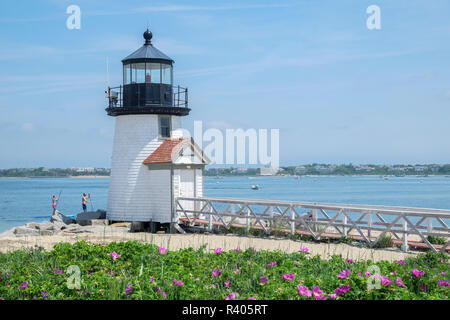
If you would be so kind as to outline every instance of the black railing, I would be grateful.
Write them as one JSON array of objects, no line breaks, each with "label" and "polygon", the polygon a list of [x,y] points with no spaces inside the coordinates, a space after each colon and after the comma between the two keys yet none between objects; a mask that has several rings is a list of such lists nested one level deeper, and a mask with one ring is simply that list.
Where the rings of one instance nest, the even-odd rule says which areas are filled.
[{"label": "black railing", "polygon": [[188,108],[188,89],[178,86],[163,85],[135,84],[113,87],[108,87],[106,93],[108,101],[108,108],[140,108],[160,106],[163,107],[167,107]]}]

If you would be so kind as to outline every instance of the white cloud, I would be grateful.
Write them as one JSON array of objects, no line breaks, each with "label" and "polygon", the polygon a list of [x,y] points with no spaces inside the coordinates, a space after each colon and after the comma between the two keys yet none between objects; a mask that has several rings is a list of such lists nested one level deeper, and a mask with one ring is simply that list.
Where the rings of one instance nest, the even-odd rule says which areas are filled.
[{"label": "white cloud", "polygon": [[278,8],[297,6],[299,3],[285,3],[283,4],[280,3],[276,4],[263,4],[241,5],[230,5],[208,6],[186,5],[175,5],[153,6],[148,6],[131,9],[127,10],[109,11],[98,11],[86,12],[86,15],[96,16],[111,15],[122,15],[139,13],[158,12],[178,12],[201,11],[221,11],[232,10],[255,9]]},{"label": "white cloud", "polygon": [[26,122],[21,125],[20,130],[23,132],[34,132],[35,128],[33,123]]}]

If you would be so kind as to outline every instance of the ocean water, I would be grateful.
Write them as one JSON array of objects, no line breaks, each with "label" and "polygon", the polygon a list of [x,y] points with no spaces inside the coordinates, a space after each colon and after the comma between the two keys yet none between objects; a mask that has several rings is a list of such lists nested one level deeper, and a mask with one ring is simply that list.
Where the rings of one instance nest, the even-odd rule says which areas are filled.
[{"label": "ocean water", "polygon": [[[307,201],[335,203],[366,204],[450,209],[450,177],[439,176],[435,177],[390,177],[386,180],[376,176],[322,176],[318,177],[302,177],[298,179],[294,177],[205,177],[204,190],[205,196],[274,200]],[[109,178],[8,178],[0,180],[0,233],[15,226],[22,225],[28,222],[49,220],[52,212],[51,199],[53,194],[57,196],[61,193],[58,210],[69,216],[74,216],[82,211],[81,204],[82,192],[91,193],[92,204],[88,204],[88,210],[106,209]],[[250,189],[254,184],[259,186],[259,190]]]}]

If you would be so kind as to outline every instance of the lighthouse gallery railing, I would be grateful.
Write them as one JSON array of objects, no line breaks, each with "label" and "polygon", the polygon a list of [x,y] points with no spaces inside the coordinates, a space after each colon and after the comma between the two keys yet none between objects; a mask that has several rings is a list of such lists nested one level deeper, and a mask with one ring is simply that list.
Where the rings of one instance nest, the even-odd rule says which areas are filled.
[{"label": "lighthouse gallery railing", "polygon": [[[311,235],[316,241],[325,238],[351,237],[365,242],[372,248],[388,233],[394,236],[393,242],[401,244],[402,250],[407,251],[409,245],[420,246],[425,246],[434,251],[448,252],[450,243],[450,230],[447,224],[450,220],[450,210],[387,206],[319,203],[305,202],[276,201],[245,199],[213,198],[194,198],[180,197],[175,200],[175,215],[179,222],[191,226],[203,226],[210,231],[220,226],[227,228],[236,227],[245,228],[247,232],[252,228],[261,230],[268,234],[275,230],[283,230],[295,234]],[[445,244],[439,245],[431,244],[427,236],[432,236],[445,239]],[[408,240],[408,236],[415,236],[419,241]]]},{"label": "lighthouse gallery railing", "polygon": [[[123,108],[123,85],[114,87],[108,87],[106,92],[109,103],[108,108]],[[172,86],[172,103],[171,107],[177,107],[184,108],[182,107],[188,108],[188,89],[180,86]],[[141,101],[141,97],[139,97],[139,89],[137,92],[138,96],[137,101]],[[163,94],[164,93],[160,92],[160,101],[162,101]]]}]

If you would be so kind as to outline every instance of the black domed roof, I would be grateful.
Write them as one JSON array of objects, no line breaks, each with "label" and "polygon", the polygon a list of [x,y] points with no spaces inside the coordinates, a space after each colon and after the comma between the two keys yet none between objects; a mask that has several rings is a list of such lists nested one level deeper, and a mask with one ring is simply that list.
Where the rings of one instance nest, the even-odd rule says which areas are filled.
[{"label": "black domed roof", "polygon": [[174,60],[169,57],[163,53],[151,44],[151,40],[153,36],[151,32],[147,29],[143,35],[145,42],[143,46],[122,60],[123,63],[136,62],[143,62],[147,60],[152,59],[161,61],[169,63],[174,63]]}]

